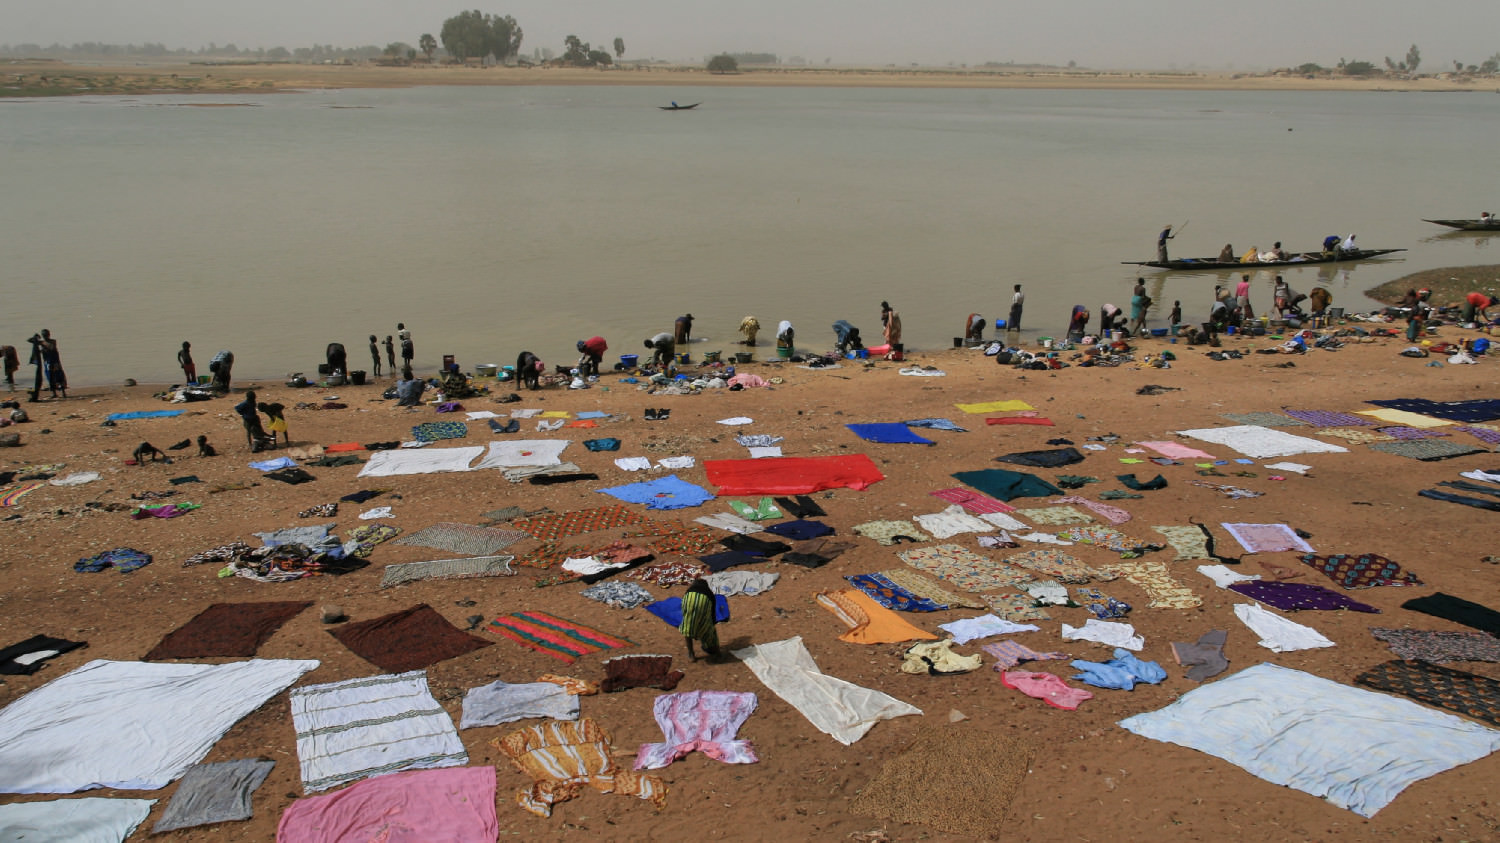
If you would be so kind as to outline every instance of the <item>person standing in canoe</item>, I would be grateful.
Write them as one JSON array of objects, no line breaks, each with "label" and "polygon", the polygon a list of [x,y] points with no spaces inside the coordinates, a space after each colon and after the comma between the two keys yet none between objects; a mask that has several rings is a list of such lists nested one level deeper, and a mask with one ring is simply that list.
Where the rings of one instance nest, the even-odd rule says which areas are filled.
[{"label": "person standing in canoe", "polygon": [[1169,261],[1167,241],[1176,237],[1172,233],[1172,228],[1169,224],[1159,233],[1157,244],[1157,262],[1165,263]]}]

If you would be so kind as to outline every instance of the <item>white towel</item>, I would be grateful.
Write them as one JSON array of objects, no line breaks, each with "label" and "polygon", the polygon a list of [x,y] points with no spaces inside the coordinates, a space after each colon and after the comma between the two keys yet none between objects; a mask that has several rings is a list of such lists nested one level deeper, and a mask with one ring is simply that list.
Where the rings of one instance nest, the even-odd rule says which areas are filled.
[{"label": "white towel", "polygon": [[40,843],[122,843],[149,814],[155,800],[92,797],[0,805],[0,840]]},{"label": "white towel", "polygon": [[749,448],[749,456],[751,459],[772,458],[783,456],[782,449],[780,445],[774,446],[754,446]]},{"label": "white towel", "polygon": [[374,477],[445,472],[462,472],[470,470],[470,463],[485,452],[483,446],[439,448],[416,450],[388,450],[374,452],[359,472],[357,477]]},{"label": "white towel", "polygon": [[794,707],[817,728],[847,746],[858,741],[880,720],[909,715],[922,715],[921,710],[881,692],[823,674],[799,637],[733,650],[733,655],[746,665],[769,689]]},{"label": "white towel", "polygon": [[1288,620],[1267,610],[1256,604],[1235,604],[1234,613],[1244,624],[1261,637],[1260,645],[1278,653],[1317,648],[1332,647],[1336,644],[1312,628]]},{"label": "white towel", "polygon": [[1144,646],[1144,638],[1136,635],[1132,625],[1125,623],[1119,623],[1088,619],[1082,628],[1071,627],[1064,622],[1060,631],[1064,640],[1086,640],[1136,651],[1141,650]]},{"label": "white towel", "polygon": [[624,457],[614,459],[616,465],[623,470],[632,472],[636,471],[649,469],[651,465],[650,459],[645,457]]},{"label": "white towel", "polygon": [[940,628],[950,633],[957,644],[965,644],[971,641],[992,636],[1040,630],[1036,625],[1017,623],[1002,619],[992,613],[939,625]]},{"label": "white towel", "polygon": [[1220,563],[1213,565],[1200,565],[1196,567],[1199,572],[1213,580],[1218,587],[1227,589],[1230,585],[1241,582],[1254,581],[1262,579],[1259,575],[1246,575],[1238,573]]},{"label": "white towel", "polygon": [[488,454],[474,467],[475,470],[494,468],[512,468],[534,466],[554,466],[561,463],[560,454],[570,445],[570,440],[506,440],[489,442]]}]

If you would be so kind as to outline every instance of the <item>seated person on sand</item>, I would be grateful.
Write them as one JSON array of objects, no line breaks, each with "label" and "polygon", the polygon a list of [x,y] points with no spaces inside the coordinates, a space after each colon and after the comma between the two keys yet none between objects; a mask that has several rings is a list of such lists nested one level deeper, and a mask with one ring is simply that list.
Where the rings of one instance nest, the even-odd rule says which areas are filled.
[{"label": "seated person on sand", "polygon": [[479,393],[471,386],[467,377],[459,369],[458,364],[454,363],[449,366],[448,370],[440,373],[438,388],[443,394],[446,401],[472,397]]},{"label": "seated person on sand", "polygon": [[414,377],[410,366],[404,366],[401,373],[401,379],[397,381],[395,387],[398,400],[397,406],[412,407],[418,406],[421,402],[421,397],[426,385],[425,381]]}]

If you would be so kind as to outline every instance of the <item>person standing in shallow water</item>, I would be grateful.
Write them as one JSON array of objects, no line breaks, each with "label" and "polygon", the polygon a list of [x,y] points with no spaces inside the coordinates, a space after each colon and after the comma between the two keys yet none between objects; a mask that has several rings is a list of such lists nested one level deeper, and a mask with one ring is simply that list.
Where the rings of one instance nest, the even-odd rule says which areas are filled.
[{"label": "person standing in shallow water", "polygon": [[701,643],[707,656],[716,656],[720,651],[716,625],[716,598],[707,581],[699,577],[691,584],[681,600],[682,619],[679,625],[679,631],[683,635],[688,653],[692,661],[696,662],[698,658],[694,648],[694,641]]},{"label": "person standing in shallow water", "polygon": [[62,398],[67,398],[67,379],[60,360],[60,354],[57,341],[51,337],[49,329],[42,329],[40,350],[41,350],[47,382],[53,398],[59,397],[59,391]]},{"label": "person standing in shallow water", "polygon": [[412,340],[410,331],[405,328],[404,323],[398,323],[398,335],[401,345],[401,354],[404,367],[410,367],[414,356],[414,345]]},{"label": "person standing in shallow water", "polygon": [[1024,295],[1022,291],[1022,285],[1016,283],[1014,290],[1008,318],[1006,325],[1007,329],[1016,330],[1020,330],[1024,301]]},{"label": "person standing in shallow water", "polygon": [[397,372],[393,336],[387,335],[383,342],[387,361],[392,375],[394,376]]},{"label": "person standing in shallow water", "polygon": [[382,370],[380,352],[376,335],[369,335],[369,349],[372,360],[372,377],[377,377],[381,376]]},{"label": "person standing in shallow water", "polygon": [[190,342],[184,341],[177,355],[177,358],[184,375],[186,385],[191,386],[197,383],[196,367],[190,351]]}]

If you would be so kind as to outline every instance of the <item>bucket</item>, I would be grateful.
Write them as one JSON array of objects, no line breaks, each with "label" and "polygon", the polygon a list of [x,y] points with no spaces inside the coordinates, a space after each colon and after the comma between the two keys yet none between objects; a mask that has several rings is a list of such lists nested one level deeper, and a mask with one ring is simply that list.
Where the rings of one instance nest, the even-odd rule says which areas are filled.
[{"label": "bucket", "polygon": [[197,377],[197,384],[202,385],[208,385],[211,381],[211,376],[207,375],[201,375]]},{"label": "bucket", "polygon": [[749,352],[735,352],[736,363],[743,364],[752,362],[753,357],[753,353]]},{"label": "bucket", "polygon": [[366,382],[366,371],[360,370],[352,370],[349,374],[351,384],[356,385],[364,385]]},{"label": "bucket", "polygon": [[317,365],[317,371],[319,375],[327,376],[332,373],[332,369],[329,363],[322,363]]},{"label": "bucket", "polygon": [[475,369],[476,377],[483,378],[489,378],[496,377],[498,369],[497,364],[476,364]]},{"label": "bucket", "polygon": [[629,354],[631,355],[621,355],[620,360],[623,367],[627,369],[632,369],[637,366],[639,355]]},{"label": "bucket", "polygon": [[1003,329],[1007,327],[1007,320],[997,319],[994,323],[994,327],[997,331]]},{"label": "bucket", "polygon": [[1044,347],[1050,348],[1053,340],[1053,338],[1048,336],[1038,337],[1038,344]]},{"label": "bucket", "polygon": [[1162,328],[1160,329],[1151,329],[1151,332],[1154,337],[1165,337],[1168,333],[1168,329]]},{"label": "bucket", "polygon": [[1327,315],[1330,319],[1341,319],[1344,317],[1345,309],[1341,307],[1330,307],[1326,309]]},{"label": "bucket", "polygon": [[715,363],[720,362],[720,358],[722,353],[721,351],[708,351],[703,354],[705,364],[706,363]]},{"label": "bucket", "polygon": [[790,359],[793,355],[795,353],[793,347],[787,347],[777,346],[777,353],[779,359]]},{"label": "bucket", "polygon": [[1236,327],[1232,325],[1226,327],[1225,332],[1228,335],[1236,335],[1237,331]]},{"label": "bucket", "polygon": [[953,348],[962,348],[964,344],[965,339],[962,337],[953,337]]},{"label": "bucket", "polygon": [[685,352],[676,354],[676,359],[679,364],[687,364],[691,362],[690,354]]}]

